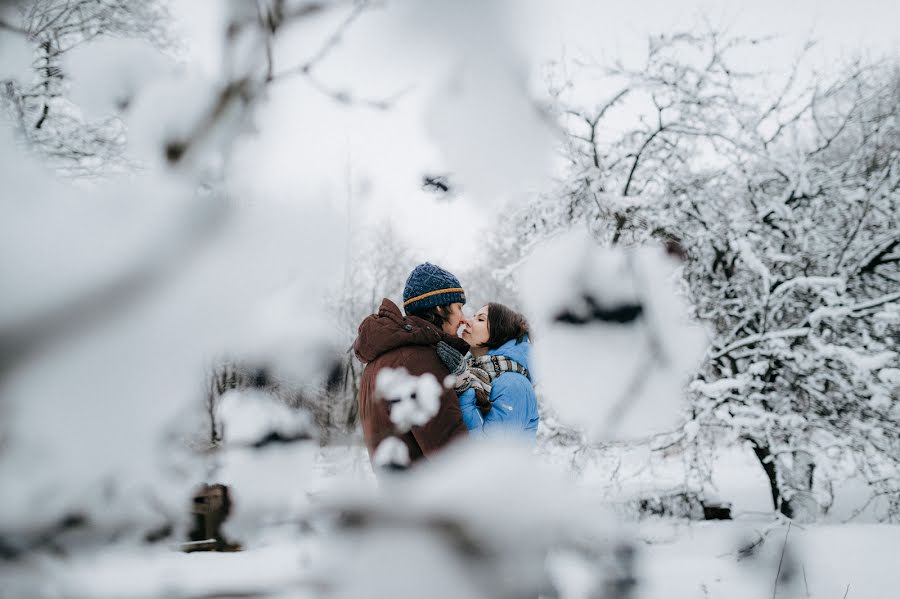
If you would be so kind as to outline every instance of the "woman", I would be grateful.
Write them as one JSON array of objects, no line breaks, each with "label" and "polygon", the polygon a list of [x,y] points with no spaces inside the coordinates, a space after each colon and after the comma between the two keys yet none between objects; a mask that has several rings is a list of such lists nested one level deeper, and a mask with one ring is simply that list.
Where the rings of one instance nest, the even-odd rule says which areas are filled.
[{"label": "woman", "polygon": [[458,376],[456,386],[464,421],[471,432],[519,432],[534,440],[540,419],[530,371],[530,345],[528,323],[522,315],[501,304],[490,303],[483,307],[470,319],[464,320],[463,340],[469,344],[471,354],[468,358],[465,371]]}]

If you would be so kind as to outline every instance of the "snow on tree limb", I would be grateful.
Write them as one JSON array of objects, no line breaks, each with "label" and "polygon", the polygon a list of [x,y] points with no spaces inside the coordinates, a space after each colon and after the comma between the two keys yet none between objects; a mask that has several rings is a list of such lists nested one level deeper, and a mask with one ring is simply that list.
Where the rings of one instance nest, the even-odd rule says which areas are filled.
[{"label": "snow on tree limb", "polygon": [[596,439],[629,438],[669,429],[677,422],[680,410],[677,401],[664,402],[679,395],[683,377],[695,367],[705,344],[703,331],[687,322],[681,301],[670,285],[672,263],[656,248],[615,251],[597,248],[588,234],[573,230],[539,246],[522,268],[522,296],[534,326],[536,371],[548,399],[562,420],[583,428]]},{"label": "snow on tree limb", "polygon": [[405,368],[392,369],[384,368],[377,373],[375,393],[377,397],[389,405],[391,419],[399,432],[405,433],[413,426],[425,425],[437,412],[440,406],[440,398],[443,388],[432,374],[426,373],[420,376],[410,375]]}]

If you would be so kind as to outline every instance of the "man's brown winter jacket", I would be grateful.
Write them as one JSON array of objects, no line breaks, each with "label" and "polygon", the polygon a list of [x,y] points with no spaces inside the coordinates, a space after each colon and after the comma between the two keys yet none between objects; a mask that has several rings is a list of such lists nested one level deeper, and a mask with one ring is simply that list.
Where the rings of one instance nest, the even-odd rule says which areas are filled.
[{"label": "man's brown winter jacket", "polygon": [[[404,368],[412,375],[432,373],[441,385],[450,372],[437,355],[436,345],[441,339],[465,354],[469,346],[457,337],[446,334],[438,327],[416,316],[404,316],[392,301],[384,299],[378,313],[368,317],[360,324],[358,336],[353,345],[357,358],[366,365],[362,374],[358,398],[360,419],[370,458],[383,439],[396,433],[389,415],[388,405],[375,396],[375,382],[377,374],[383,368]],[[453,440],[468,435],[455,390],[450,389],[443,390],[438,413],[424,426],[415,426],[405,434],[397,436],[407,445],[412,463],[429,456]]]}]

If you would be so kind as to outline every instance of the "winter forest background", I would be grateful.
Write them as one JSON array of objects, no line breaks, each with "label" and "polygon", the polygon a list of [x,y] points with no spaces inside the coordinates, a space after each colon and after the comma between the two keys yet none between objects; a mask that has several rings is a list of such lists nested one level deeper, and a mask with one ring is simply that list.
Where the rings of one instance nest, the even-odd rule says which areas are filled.
[{"label": "winter forest background", "polygon": [[[0,283],[0,597],[742,597],[883,598],[897,595],[900,536],[900,103],[899,8],[890,2],[720,4],[539,2],[37,0],[0,3]],[[470,313],[489,300],[521,308],[533,324],[542,418],[536,450],[496,441],[463,443],[426,467],[375,478],[356,426],[355,391],[361,367],[348,350],[360,321],[386,297],[397,298],[412,266],[429,259],[455,272],[468,292]]]}]

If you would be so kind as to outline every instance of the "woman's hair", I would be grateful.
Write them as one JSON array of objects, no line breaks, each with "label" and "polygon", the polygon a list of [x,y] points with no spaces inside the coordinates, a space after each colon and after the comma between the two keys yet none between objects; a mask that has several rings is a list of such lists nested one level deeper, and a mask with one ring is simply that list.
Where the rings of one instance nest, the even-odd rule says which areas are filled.
[{"label": "woman's hair", "polygon": [[496,349],[513,338],[520,343],[526,335],[530,335],[529,325],[523,315],[499,303],[488,303],[488,326],[489,338],[484,345],[489,349]]}]

